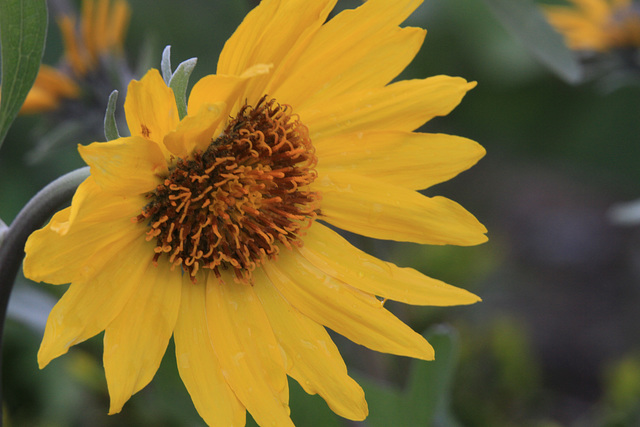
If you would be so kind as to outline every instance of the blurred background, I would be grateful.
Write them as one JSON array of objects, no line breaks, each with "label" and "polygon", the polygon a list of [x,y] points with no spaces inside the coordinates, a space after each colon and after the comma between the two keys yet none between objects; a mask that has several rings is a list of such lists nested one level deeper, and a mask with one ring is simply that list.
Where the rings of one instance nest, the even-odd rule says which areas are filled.
[{"label": "blurred background", "polygon": [[[291,416],[299,426],[546,426],[640,426],[640,227],[612,222],[611,207],[640,198],[640,84],[610,76],[570,85],[535,60],[480,0],[426,0],[405,24],[428,29],[424,47],[400,79],[446,74],[477,81],[478,85],[449,116],[432,120],[421,130],[465,136],[481,143],[488,153],[480,163],[451,181],[426,190],[427,195],[441,194],[461,203],[489,228],[489,242],[479,247],[435,247],[375,241],[349,235],[355,244],[380,258],[406,266],[477,293],[484,301],[468,307],[435,308],[388,304],[391,309],[417,331],[433,338],[437,361],[429,363],[375,353],[335,336],[350,371],[365,387],[372,415],[363,423],[350,422],[333,415],[321,398],[307,395],[291,382]],[[203,426],[179,378],[172,347],[152,383],[133,397],[119,415],[107,416],[108,398],[101,362],[101,335],[78,346],[40,372],[35,359],[48,309],[61,293],[51,285],[33,285],[21,277],[12,298],[12,317],[5,327],[2,374],[4,406],[11,426]],[[191,81],[215,72],[216,59],[225,41],[257,1],[243,0],[171,0],[129,0],[133,11],[124,49],[131,68],[158,67],[163,46],[171,45],[174,65],[193,56],[199,59]],[[32,154],[57,122],[50,117],[22,116],[14,123],[0,154],[0,216],[7,224],[36,191],[61,174],[83,165],[75,146],[105,139],[96,129],[58,138],[40,156]],[[61,35],[51,13],[44,62],[55,66],[62,54]],[[354,7],[358,0],[340,0],[338,8]],[[426,419],[420,411],[438,400]]]}]

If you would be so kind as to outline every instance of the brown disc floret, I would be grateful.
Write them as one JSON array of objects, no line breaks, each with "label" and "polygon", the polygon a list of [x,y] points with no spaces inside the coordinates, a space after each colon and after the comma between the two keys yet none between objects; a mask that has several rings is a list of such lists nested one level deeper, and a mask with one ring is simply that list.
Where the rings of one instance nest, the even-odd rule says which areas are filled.
[{"label": "brown disc floret", "polygon": [[151,200],[136,220],[148,224],[147,240],[156,240],[153,259],[157,263],[164,255],[173,266],[180,266],[195,282],[197,271],[210,268],[219,278],[221,270],[232,269],[238,281],[250,282],[253,270],[267,259],[276,257],[281,246],[301,245],[300,234],[316,217],[319,195],[308,188],[316,177],[315,167],[317,160],[306,128],[286,105],[281,105],[265,96],[253,107],[245,104],[205,151],[196,151],[185,159],[178,159],[160,185],[147,195]]}]

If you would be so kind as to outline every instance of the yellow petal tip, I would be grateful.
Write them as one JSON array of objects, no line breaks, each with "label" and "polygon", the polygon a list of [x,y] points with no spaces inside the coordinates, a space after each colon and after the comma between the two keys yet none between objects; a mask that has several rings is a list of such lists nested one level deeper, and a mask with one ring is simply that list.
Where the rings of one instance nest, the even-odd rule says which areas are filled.
[{"label": "yellow petal tip", "polygon": [[110,407],[109,412],[108,410],[108,415],[113,415],[121,412],[122,408],[123,405],[119,405],[119,407]]},{"label": "yellow petal tip", "polygon": [[45,354],[42,350],[42,349],[38,352],[37,359],[38,365],[40,370],[44,369],[51,361],[54,357],[50,357],[50,356]]}]

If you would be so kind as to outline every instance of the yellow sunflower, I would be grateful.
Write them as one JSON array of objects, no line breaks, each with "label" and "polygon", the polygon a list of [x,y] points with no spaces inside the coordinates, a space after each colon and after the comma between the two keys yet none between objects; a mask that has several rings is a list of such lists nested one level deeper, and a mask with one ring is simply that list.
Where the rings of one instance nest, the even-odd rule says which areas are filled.
[{"label": "yellow sunflower", "polygon": [[448,75],[390,83],[414,57],[424,40],[424,29],[398,27],[419,5],[421,0],[369,0],[357,9],[345,11],[326,21],[337,0],[265,0],[249,14],[227,42],[219,59],[217,73],[197,81],[189,95],[187,116],[180,119],[174,95],[156,69],[129,85],[124,109],[131,136],[78,148],[92,173],[79,187],[69,208],[56,213],[48,225],[31,236],[25,248],[24,274],[32,280],[71,285],[49,316],[38,359],[41,368],[76,344],[104,331],[104,365],[111,402],[109,414],[118,413],[129,397],[150,383],[173,335],[179,372],[199,414],[209,425],[244,425],[247,409],[260,425],[293,425],[289,416],[287,374],[309,393],[321,395],[336,414],[357,421],[369,413],[362,389],[350,376],[325,327],[373,350],[427,360],[434,359],[433,349],[425,340],[383,307],[386,299],[421,305],[443,306],[474,303],[480,299],[469,292],[375,258],[355,248],[324,223],[373,238],[432,244],[476,245],[485,241],[485,228],[461,206],[443,197],[427,197],[416,191],[448,179],[473,165],[485,152],[476,142],[456,136],[412,132],[431,118],[448,114],[475,84]]},{"label": "yellow sunflower", "polygon": [[59,69],[46,65],[42,65],[32,88],[28,94],[20,111],[21,114],[39,113],[57,110],[65,99],[75,99],[80,97],[87,76],[99,72],[101,60],[108,56],[118,57],[122,55],[122,45],[128,26],[131,10],[126,0],[82,0],[82,15],[79,25],[74,14],[64,14],[57,20],[63,39],[65,55],[62,65]]},{"label": "yellow sunflower", "polygon": [[605,52],[615,48],[634,47],[640,46],[640,8],[630,0],[570,0],[573,6],[545,6],[545,12],[549,21],[565,38],[567,44],[571,49],[601,52]]}]

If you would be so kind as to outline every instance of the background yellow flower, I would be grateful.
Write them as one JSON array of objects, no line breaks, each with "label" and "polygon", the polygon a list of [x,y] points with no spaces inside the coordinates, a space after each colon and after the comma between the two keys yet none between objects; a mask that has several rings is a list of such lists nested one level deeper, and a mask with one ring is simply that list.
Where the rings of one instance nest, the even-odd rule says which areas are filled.
[{"label": "background yellow flower", "polygon": [[570,48],[577,50],[585,50],[601,52],[608,51],[615,48],[636,47],[640,46],[640,12],[637,5],[630,0],[571,0],[572,6],[546,6],[545,11],[550,23],[560,32],[564,35],[566,42]]},{"label": "background yellow flower", "polygon": [[[126,0],[83,0],[80,21],[73,12],[62,14],[57,21],[64,43],[64,59],[57,69],[43,64],[37,78],[21,109],[22,114],[39,113],[58,110],[65,99],[77,99],[84,90],[93,91],[90,87],[99,76],[105,72],[105,66],[111,72],[115,71],[109,63],[122,61],[123,43],[128,27],[131,12],[130,7]],[[106,90],[108,96],[111,90]],[[91,76],[87,82],[87,75]]]}]

